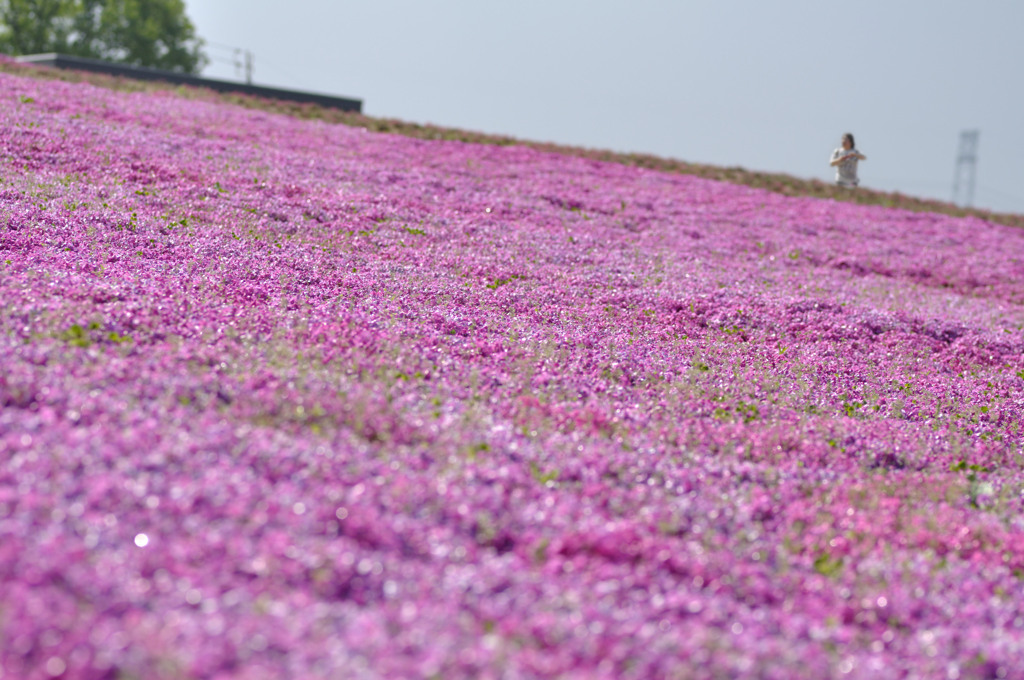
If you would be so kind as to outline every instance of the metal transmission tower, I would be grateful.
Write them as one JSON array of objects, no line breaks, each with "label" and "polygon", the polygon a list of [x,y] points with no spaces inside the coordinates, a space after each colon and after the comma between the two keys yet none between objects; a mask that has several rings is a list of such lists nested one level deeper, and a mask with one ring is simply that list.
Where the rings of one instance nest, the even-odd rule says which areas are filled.
[{"label": "metal transmission tower", "polygon": [[961,132],[953,185],[953,195],[952,200],[956,204],[968,207],[972,206],[975,184],[975,176],[977,161],[977,154],[979,130],[967,130]]}]

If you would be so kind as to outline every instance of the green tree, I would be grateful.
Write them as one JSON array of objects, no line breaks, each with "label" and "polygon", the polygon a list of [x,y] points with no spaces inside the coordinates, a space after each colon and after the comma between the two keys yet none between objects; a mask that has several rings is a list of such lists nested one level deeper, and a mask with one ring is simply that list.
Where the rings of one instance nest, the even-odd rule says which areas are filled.
[{"label": "green tree", "polygon": [[203,50],[204,41],[196,35],[194,26],[186,14],[183,0],[0,0],[0,22],[4,26],[0,35],[0,50],[14,55],[43,52],[58,52],[140,66],[152,67],[193,74],[197,73],[209,62]]},{"label": "green tree", "polygon": [[67,52],[72,21],[78,4],[76,0],[0,0],[0,52],[12,55],[53,52]]}]

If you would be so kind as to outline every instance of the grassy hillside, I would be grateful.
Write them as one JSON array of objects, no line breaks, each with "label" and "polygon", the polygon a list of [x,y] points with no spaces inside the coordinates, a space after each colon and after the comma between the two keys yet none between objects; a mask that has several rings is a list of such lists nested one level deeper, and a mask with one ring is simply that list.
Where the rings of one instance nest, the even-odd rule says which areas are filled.
[{"label": "grassy hillside", "polygon": [[1024,230],[979,219],[822,200],[517,145],[468,144],[374,132],[154,89],[127,91],[0,72],[0,674],[5,678],[648,678],[1015,677],[1024,657]]},{"label": "grassy hillside", "polygon": [[853,192],[819,180],[807,180],[780,173],[755,172],[743,168],[698,164],[648,154],[622,153],[525,140],[437,126],[416,124],[394,119],[378,118],[311,105],[269,100],[246,95],[224,94],[207,90],[131,80],[96,74],[64,71],[23,65],[8,61],[0,61],[0,71],[35,77],[59,79],[71,82],[88,82],[107,88],[130,91],[172,89],[181,96],[230,103],[254,109],[284,114],[302,119],[320,120],[364,128],[373,131],[399,134],[420,139],[439,139],[498,145],[520,145],[541,150],[669,172],[683,173],[767,190],[790,196],[809,196],[862,204],[897,208],[920,212],[933,212],[956,216],[972,216],[1011,226],[1024,227],[1024,215],[1003,213],[960,207],[948,202],[914,197],[897,192],[884,192],[861,188]]}]

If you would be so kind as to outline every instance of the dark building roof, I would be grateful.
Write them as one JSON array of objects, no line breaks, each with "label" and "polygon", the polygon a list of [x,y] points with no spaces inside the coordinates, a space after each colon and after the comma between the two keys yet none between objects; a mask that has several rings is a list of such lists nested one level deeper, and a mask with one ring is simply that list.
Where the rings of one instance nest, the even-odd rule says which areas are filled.
[{"label": "dark building roof", "polygon": [[135,79],[161,81],[177,84],[208,88],[220,92],[232,92],[279,100],[315,104],[325,107],[357,112],[361,112],[362,100],[314,93],[274,88],[205,78],[164,70],[127,65],[57,53],[24,55],[15,59],[20,62],[72,70],[95,72]]}]

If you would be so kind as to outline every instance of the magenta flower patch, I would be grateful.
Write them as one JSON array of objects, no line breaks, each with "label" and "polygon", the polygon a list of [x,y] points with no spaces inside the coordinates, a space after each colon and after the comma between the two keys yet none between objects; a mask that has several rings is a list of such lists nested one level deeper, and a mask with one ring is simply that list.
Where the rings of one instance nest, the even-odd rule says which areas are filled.
[{"label": "magenta flower patch", "polygon": [[0,75],[0,666],[4,678],[132,678],[909,677],[1015,677],[1024,657],[1024,469],[1024,232],[986,222],[809,199],[525,149],[409,139],[154,94],[134,94]]}]

